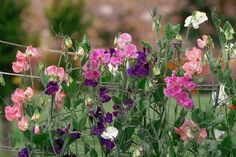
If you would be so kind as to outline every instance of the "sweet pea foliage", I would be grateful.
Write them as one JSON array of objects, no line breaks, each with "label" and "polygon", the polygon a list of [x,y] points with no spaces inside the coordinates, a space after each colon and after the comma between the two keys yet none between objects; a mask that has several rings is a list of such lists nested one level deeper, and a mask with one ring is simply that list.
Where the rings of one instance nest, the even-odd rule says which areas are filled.
[{"label": "sweet pea foliage", "polygon": [[[132,34],[126,33],[118,33],[114,40],[114,47],[108,48],[91,48],[90,43],[85,35],[80,42],[66,36],[62,38],[62,49],[58,63],[54,65],[48,65],[43,61],[37,48],[30,46],[23,51],[17,51],[12,63],[13,72],[22,77],[20,86],[12,92],[11,99],[5,106],[4,110],[5,118],[10,122],[16,122],[24,143],[17,143],[16,146],[22,146],[16,157],[43,156],[69,157],[88,156],[94,157],[103,156],[132,157],[151,156],[204,156],[208,157],[235,156],[236,149],[236,135],[234,131],[236,116],[235,81],[231,74],[232,68],[228,64],[235,51],[235,45],[233,41],[234,29],[227,21],[223,26],[213,9],[212,18],[218,32],[221,43],[221,57],[214,58],[212,51],[220,51],[214,49],[214,42],[209,35],[201,35],[194,41],[195,45],[191,47],[185,43],[188,39],[184,40],[180,33],[180,25],[169,24],[161,26],[161,19],[154,8],[152,14],[155,34],[163,34],[157,38],[155,47],[145,41],[141,41],[141,45],[134,43]],[[198,29],[203,22],[207,22],[208,18],[205,12],[196,11],[186,18],[184,26],[188,28],[187,32],[191,33],[191,27]],[[37,72],[33,70],[38,66]],[[159,33],[162,29],[165,33]],[[207,77],[211,77],[210,82]]]}]

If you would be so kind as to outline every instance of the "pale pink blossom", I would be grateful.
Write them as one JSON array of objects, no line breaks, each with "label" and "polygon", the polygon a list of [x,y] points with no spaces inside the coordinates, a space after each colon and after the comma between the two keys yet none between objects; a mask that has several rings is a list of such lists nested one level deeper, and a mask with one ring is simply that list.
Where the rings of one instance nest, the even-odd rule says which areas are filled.
[{"label": "pale pink blossom", "polygon": [[206,45],[208,40],[208,36],[204,35],[203,34],[202,39],[198,39],[197,41],[198,47],[203,49]]},{"label": "pale pink blossom", "polygon": [[16,56],[16,60],[22,62],[23,61],[27,61],[27,57],[26,54],[25,54],[18,50]]},{"label": "pale pink blossom", "polygon": [[12,68],[15,73],[22,73],[28,70],[29,68],[29,64],[27,62],[23,62],[15,61],[17,62],[12,62]]},{"label": "pale pink blossom", "polygon": [[124,52],[124,56],[127,58],[134,58],[132,59],[137,58],[138,55],[136,46],[133,44],[128,44],[126,45],[125,45],[123,50]]},{"label": "pale pink blossom", "polygon": [[64,69],[62,67],[58,67],[54,65],[50,65],[52,66],[49,66],[45,69],[44,74],[52,78],[53,79],[54,79],[58,77],[60,81],[68,81],[68,77],[69,77],[67,73],[65,73]]},{"label": "pale pink blossom", "polygon": [[57,111],[61,111],[62,107],[63,98],[65,97],[65,93],[62,91],[58,92],[56,94],[56,107]]},{"label": "pale pink blossom", "polygon": [[27,61],[27,56],[21,52],[19,51],[17,51],[16,60],[15,62],[12,62],[12,68],[15,73],[22,73],[28,70],[29,69],[29,65]]},{"label": "pale pink blossom", "polygon": [[193,49],[189,51],[187,51],[186,50],[185,55],[188,59],[188,60],[192,60],[190,61],[195,60],[200,60],[201,62],[202,58],[202,51],[199,49],[195,47],[193,47]]},{"label": "pale pink blossom", "polygon": [[27,56],[38,57],[39,57],[39,53],[37,49],[38,48],[31,47],[33,46],[28,46],[26,49],[25,53]]},{"label": "pale pink blossom", "polygon": [[26,117],[24,117],[19,121],[18,122],[18,128],[22,131],[26,131],[28,128],[28,121]]},{"label": "pale pink blossom", "polygon": [[33,89],[31,87],[27,87],[27,88],[24,93],[27,99],[31,99],[34,93],[33,94]]},{"label": "pale pink blossom", "polygon": [[8,106],[5,107],[5,116],[8,121],[19,120],[17,119],[21,118],[22,114],[22,110],[20,105],[18,104],[17,104],[13,106],[12,107],[8,105]]},{"label": "pale pink blossom", "polygon": [[57,74],[57,66],[53,65],[52,65],[50,66],[49,66],[45,69],[44,74],[50,76],[56,76]]},{"label": "pale pink blossom", "polygon": [[26,98],[24,90],[17,88],[11,96],[11,100],[15,103],[23,104],[25,102]]},{"label": "pale pink blossom", "polygon": [[126,33],[122,33],[119,37],[117,41],[117,43],[120,48],[124,48],[125,45],[129,44],[132,40],[132,38],[130,34]]},{"label": "pale pink blossom", "polygon": [[202,72],[202,66],[201,61],[194,60],[189,62],[188,62],[183,65],[182,68],[185,72],[185,75],[191,76],[196,73],[199,74]]},{"label": "pale pink blossom", "polygon": [[201,128],[195,123],[191,120],[185,119],[185,120],[181,127],[177,128],[175,128],[176,132],[180,135],[181,140],[185,141],[186,140],[188,139],[191,140],[195,139],[196,140],[199,142],[203,142],[201,141],[207,138],[207,133],[205,128]]},{"label": "pale pink blossom", "polygon": [[15,113],[12,108],[12,107],[8,105],[8,106],[5,107],[5,116],[8,121],[13,121],[15,118]]}]

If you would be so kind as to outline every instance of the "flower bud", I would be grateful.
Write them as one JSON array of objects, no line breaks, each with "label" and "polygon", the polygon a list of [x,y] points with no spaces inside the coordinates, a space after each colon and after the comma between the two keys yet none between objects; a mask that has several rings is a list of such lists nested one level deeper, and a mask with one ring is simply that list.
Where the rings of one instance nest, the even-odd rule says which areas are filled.
[{"label": "flower bud", "polygon": [[64,44],[65,48],[71,48],[73,43],[72,42],[71,38],[67,37],[66,37],[64,41]]},{"label": "flower bud", "polygon": [[36,111],[31,118],[32,121],[38,121],[40,118],[40,113],[39,115],[38,111]]},{"label": "flower bud", "polygon": [[40,128],[38,124],[36,124],[33,128],[32,130],[33,134],[39,134],[40,132]]},{"label": "flower bud", "polygon": [[85,104],[87,107],[91,107],[92,105],[92,100],[89,96],[85,101]]}]

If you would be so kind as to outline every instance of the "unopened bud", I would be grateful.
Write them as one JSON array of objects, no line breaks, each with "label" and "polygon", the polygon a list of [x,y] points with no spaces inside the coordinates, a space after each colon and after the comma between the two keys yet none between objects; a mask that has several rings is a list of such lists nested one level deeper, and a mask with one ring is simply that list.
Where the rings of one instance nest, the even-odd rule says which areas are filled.
[{"label": "unopened bud", "polygon": [[40,128],[38,124],[36,124],[33,128],[32,130],[33,134],[39,134],[40,132]]},{"label": "unopened bud", "polygon": [[92,99],[90,97],[85,100],[85,104],[87,107],[91,107],[92,105]]},{"label": "unopened bud", "polygon": [[73,43],[72,42],[71,38],[67,37],[66,37],[64,41],[65,48],[71,48]]},{"label": "unopened bud", "polygon": [[40,118],[40,113],[39,115],[38,111],[36,111],[31,118],[32,121],[38,121]]}]

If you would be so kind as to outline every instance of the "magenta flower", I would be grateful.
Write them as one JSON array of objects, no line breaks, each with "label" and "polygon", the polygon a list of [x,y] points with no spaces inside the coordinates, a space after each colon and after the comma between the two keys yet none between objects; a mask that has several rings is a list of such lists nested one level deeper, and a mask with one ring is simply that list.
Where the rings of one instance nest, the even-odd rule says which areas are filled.
[{"label": "magenta flower", "polygon": [[180,77],[176,77],[176,73],[174,72],[173,72],[171,77],[166,77],[165,79],[166,85],[167,83],[165,90],[164,88],[164,93],[167,97],[171,97],[175,99],[177,104],[178,104],[187,109],[192,109],[193,105],[193,101],[189,98],[189,95],[187,91],[191,92],[195,87],[196,85],[195,83],[190,81],[190,77],[188,75]]}]

